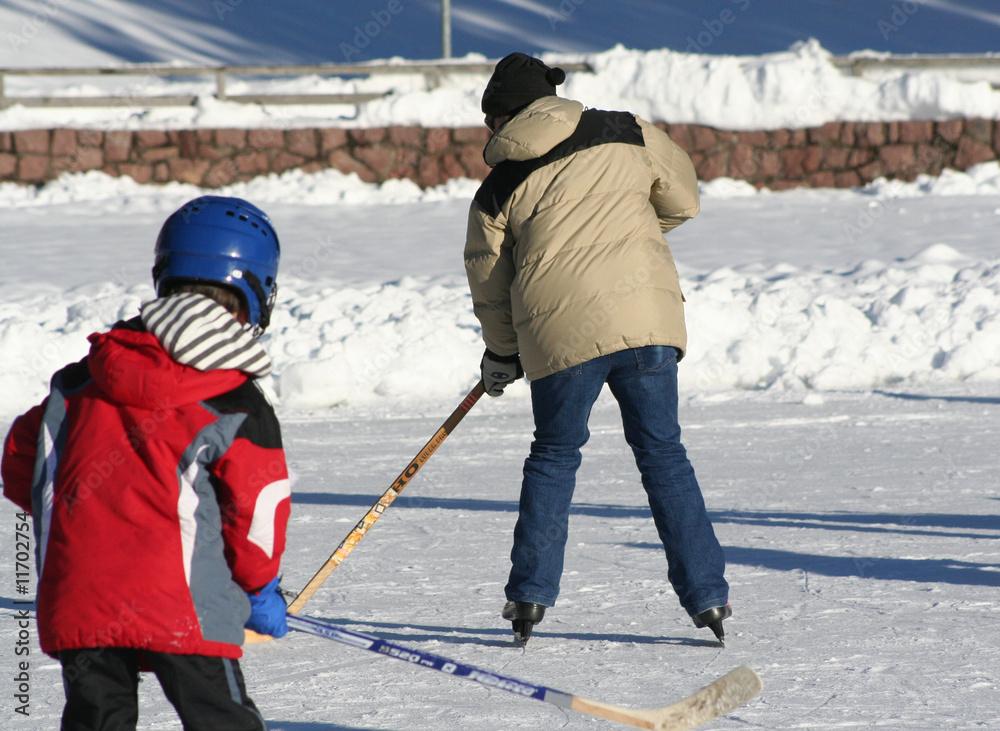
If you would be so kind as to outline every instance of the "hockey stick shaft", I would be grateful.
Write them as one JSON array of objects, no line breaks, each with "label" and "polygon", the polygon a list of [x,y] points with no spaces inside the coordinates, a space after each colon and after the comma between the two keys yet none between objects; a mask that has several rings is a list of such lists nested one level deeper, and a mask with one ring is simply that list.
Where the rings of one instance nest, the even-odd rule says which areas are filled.
[{"label": "hockey stick shaft", "polygon": [[418,453],[403,470],[390,486],[371,507],[289,605],[288,610],[289,614],[297,614],[325,582],[336,568],[346,559],[384,512],[403,491],[408,484],[477,402],[485,392],[484,384],[481,380],[465,398]]},{"label": "hockey stick shaft", "polygon": [[662,731],[685,731],[728,712],[754,697],[761,688],[760,679],[749,668],[739,667],[687,698],[664,708],[645,710],[635,710],[613,706],[533,683],[382,639],[374,635],[354,631],[306,617],[289,615],[287,620],[290,628],[475,682],[489,688],[544,702],[567,709],[634,727]]}]

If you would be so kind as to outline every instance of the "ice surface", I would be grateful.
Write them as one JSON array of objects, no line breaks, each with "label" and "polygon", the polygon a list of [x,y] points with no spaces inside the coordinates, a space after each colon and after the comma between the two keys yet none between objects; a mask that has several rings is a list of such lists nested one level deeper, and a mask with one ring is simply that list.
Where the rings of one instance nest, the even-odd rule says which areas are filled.
[{"label": "ice surface", "polygon": [[[614,405],[604,400],[595,412],[575,497],[561,598],[537,629],[525,654],[511,645],[509,624],[500,619],[521,470],[533,429],[525,402],[483,399],[306,609],[309,614],[511,675],[607,702],[638,707],[674,701],[741,663],[758,670],[766,687],[758,700],[705,729],[967,729],[1000,727],[1000,689],[994,669],[1000,656],[1000,545],[996,445],[1000,435],[1000,401],[996,387],[894,387],[868,395],[834,395],[821,405],[805,405],[762,393],[722,401],[686,400],[681,409],[685,438],[727,559],[735,615],[727,624],[727,648],[721,650],[689,622],[665,579],[666,566]],[[612,729],[616,727],[316,638],[294,634],[279,642],[250,648],[242,662],[250,692],[275,731],[382,730]],[[395,406],[374,412],[345,412],[282,420],[285,441],[298,478],[283,576],[286,587],[300,588],[458,401],[457,397],[412,411]],[[32,655],[32,721],[20,725],[5,716],[5,729],[55,728],[63,694],[54,661]],[[153,680],[141,685],[141,729],[163,731],[180,727]],[[16,622],[1,615],[0,643],[12,648]],[[13,587],[12,561],[0,563],[0,585]],[[13,525],[12,508],[0,504],[0,521]],[[13,613],[8,599],[0,615]]]}]

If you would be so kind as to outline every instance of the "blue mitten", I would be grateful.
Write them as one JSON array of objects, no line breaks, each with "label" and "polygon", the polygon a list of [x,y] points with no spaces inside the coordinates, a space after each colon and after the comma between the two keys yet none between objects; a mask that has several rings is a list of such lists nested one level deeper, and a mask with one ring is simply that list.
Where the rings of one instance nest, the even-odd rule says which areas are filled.
[{"label": "blue mitten", "polygon": [[276,638],[283,637],[288,631],[286,616],[286,603],[280,591],[279,586],[280,577],[276,577],[258,591],[247,593],[251,607],[251,614],[244,626],[260,634],[270,635]]}]

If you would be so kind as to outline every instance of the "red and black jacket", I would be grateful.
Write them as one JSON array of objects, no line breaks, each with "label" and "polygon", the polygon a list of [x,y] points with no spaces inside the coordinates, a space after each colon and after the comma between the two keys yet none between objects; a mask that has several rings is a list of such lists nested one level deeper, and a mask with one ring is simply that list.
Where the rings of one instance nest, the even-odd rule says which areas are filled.
[{"label": "red and black jacket", "polygon": [[4,443],[2,470],[5,496],[33,515],[37,545],[39,634],[42,649],[49,654],[77,648],[128,647],[168,653],[239,657],[249,605],[245,592],[258,589],[277,575],[290,511],[289,481],[279,428],[273,410],[249,375],[237,370],[199,370],[176,362],[137,318],[104,334],[92,335],[89,357],[56,373],[47,399],[15,421]]}]

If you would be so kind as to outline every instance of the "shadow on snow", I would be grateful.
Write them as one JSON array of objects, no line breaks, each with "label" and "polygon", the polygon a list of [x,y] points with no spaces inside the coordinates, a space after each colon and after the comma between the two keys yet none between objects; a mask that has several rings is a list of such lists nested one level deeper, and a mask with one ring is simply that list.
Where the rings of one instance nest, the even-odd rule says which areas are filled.
[{"label": "shadow on snow", "polygon": [[[1000,515],[858,513],[854,512],[812,513],[755,511],[717,511],[709,513],[713,522],[778,527],[807,528],[865,533],[888,533],[937,537],[983,539],[1000,539]],[[996,535],[978,533],[956,532],[962,530],[997,531]]]},{"label": "shadow on snow", "polygon": [[28,611],[33,618],[35,615],[35,605],[34,601],[26,602],[24,597],[19,599],[11,597],[0,597],[0,610]]},{"label": "shadow on snow", "polygon": [[[906,581],[977,586],[1000,587],[1000,564],[982,564],[950,559],[912,559],[836,556],[809,554],[771,549],[726,546],[724,550],[727,563],[751,566],[783,571],[800,570],[819,575],[835,577],[854,577],[866,579]],[[662,545],[651,543],[631,543],[626,545],[633,548],[662,550]]]},{"label": "shadow on snow", "polygon": [[[511,638],[510,628],[472,628],[388,622],[326,617],[317,617],[323,621],[342,626],[358,631],[369,631],[386,640],[398,642],[421,642],[436,641],[449,644],[464,644],[517,649]],[[661,637],[644,635],[615,633],[555,632],[535,627],[532,638],[554,638],[583,641],[599,641],[642,644],[677,645],[699,647],[717,647],[717,642],[684,637]],[[482,636],[503,637],[508,639],[487,639]],[[386,629],[406,630],[402,632],[385,632]]]},{"label": "shadow on snow", "polygon": [[937,400],[949,402],[981,404],[1000,405],[1000,397],[951,396],[943,395],[936,395],[886,391],[880,389],[876,389],[872,392],[877,395],[904,400],[923,401],[928,401]]},{"label": "shadow on snow", "polygon": [[[854,512],[812,513],[770,511],[729,511],[709,511],[712,522],[782,527],[809,528],[829,530],[978,539],[1000,539],[1000,515],[858,513]],[[476,512],[518,512],[517,501],[474,498],[411,497],[406,495],[398,497],[394,504],[401,508],[454,510]],[[651,513],[647,505],[634,506],[577,502],[571,505],[570,514],[602,518],[651,518]],[[376,499],[377,495],[337,493],[310,493],[296,492],[293,496],[293,503],[308,505],[331,505],[369,507]],[[997,530],[997,535],[948,531],[933,529],[972,530]]]},{"label": "shadow on snow", "polygon": [[272,720],[267,722],[269,731],[380,731],[372,727],[358,727],[319,722],[279,721]]}]

